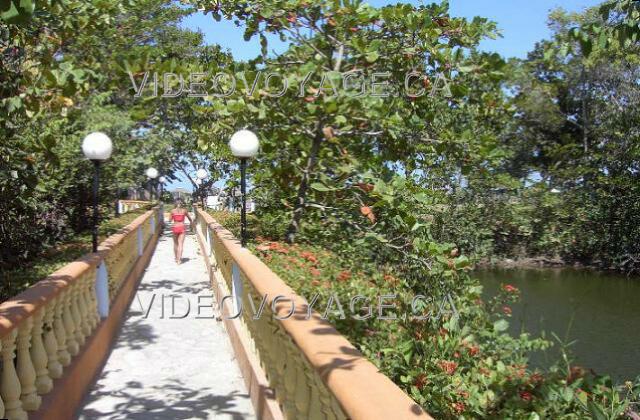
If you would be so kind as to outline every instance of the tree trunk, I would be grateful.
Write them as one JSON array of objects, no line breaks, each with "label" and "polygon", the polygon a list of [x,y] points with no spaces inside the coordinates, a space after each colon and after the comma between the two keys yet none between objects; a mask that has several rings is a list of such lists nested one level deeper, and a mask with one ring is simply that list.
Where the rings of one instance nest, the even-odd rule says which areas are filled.
[{"label": "tree trunk", "polygon": [[315,135],[313,140],[311,149],[306,166],[303,172],[301,181],[298,190],[291,221],[286,232],[286,242],[291,243],[295,242],[295,237],[299,230],[301,221],[306,204],[306,196],[308,189],[311,173],[315,168],[319,152],[323,137],[322,128],[322,122],[320,121],[316,124]]}]

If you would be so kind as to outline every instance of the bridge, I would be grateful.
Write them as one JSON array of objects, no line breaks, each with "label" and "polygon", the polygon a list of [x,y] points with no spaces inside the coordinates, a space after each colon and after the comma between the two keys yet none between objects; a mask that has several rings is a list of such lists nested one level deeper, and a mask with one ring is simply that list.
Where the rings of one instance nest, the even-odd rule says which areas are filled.
[{"label": "bridge", "polygon": [[[250,419],[409,419],[430,418],[417,404],[371,363],[344,337],[317,313],[307,314],[306,302],[214,219],[201,209],[195,209],[195,233],[186,237],[183,264],[174,264],[171,233],[164,227],[165,212],[158,205],[103,242],[97,251],[69,264],[0,306],[0,335],[2,370],[0,381],[0,417],[12,419],[148,419],[211,418]],[[131,203],[120,211],[136,207],[139,203]],[[263,300],[262,313],[256,310]]]}]

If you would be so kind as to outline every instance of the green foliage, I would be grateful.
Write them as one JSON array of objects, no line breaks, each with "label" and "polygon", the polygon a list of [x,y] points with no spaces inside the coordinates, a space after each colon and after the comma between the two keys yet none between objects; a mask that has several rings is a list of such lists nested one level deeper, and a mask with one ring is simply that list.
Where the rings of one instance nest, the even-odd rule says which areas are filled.
[{"label": "green foliage", "polygon": [[114,155],[102,166],[101,199],[102,214],[106,216],[115,209],[115,199],[126,189],[146,186],[145,168],[153,166],[170,179],[174,178],[175,164],[183,149],[174,146],[175,137],[164,134],[166,118],[158,104],[145,103],[145,107],[135,106],[128,75],[120,64],[131,54],[139,61],[129,60],[132,65],[142,60],[152,60],[160,71],[169,62],[168,51],[194,57],[201,47],[201,35],[177,28],[179,21],[189,10],[165,0],[147,0],[136,2],[122,1],[114,2],[39,2],[32,16],[0,23],[0,49],[4,55],[0,70],[0,138],[0,210],[3,215],[0,225],[0,267],[5,270],[22,265],[34,258],[43,250],[88,229],[93,167],[81,154],[80,147],[83,137],[91,131],[105,131],[114,141]]},{"label": "green foliage", "polygon": [[[419,309],[439,315],[420,321],[402,315],[394,322],[332,318],[341,332],[431,414],[443,418],[616,418],[633,409],[629,403],[638,397],[638,384],[615,387],[608,378],[591,375],[571,366],[569,356],[543,373],[528,367],[528,353],[551,345],[545,340],[507,334],[511,303],[518,295],[509,285],[491,302],[480,301],[482,287],[467,274],[477,259],[545,256],[632,272],[640,270],[640,169],[637,1],[619,0],[581,14],[551,13],[553,39],[539,43],[526,60],[504,61],[499,55],[477,52],[479,41],[496,36],[496,24],[480,17],[470,20],[449,16],[448,3],[375,7],[359,1],[328,2],[319,0],[229,1],[196,0],[187,2],[213,15],[212,25],[223,17],[245,27],[245,38],[259,37],[262,56],[240,63],[218,46],[203,46],[202,35],[179,28],[179,20],[195,9],[166,0],[4,2],[0,12],[0,138],[0,268],[5,272],[4,293],[9,296],[85,250],[91,166],[80,154],[80,141],[90,131],[103,130],[115,140],[115,155],[102,166],[101,213],[108,216],[121,189],[144,185],[144,169],[152,164],[171,179],[204,166],[211,175],[205,187],[223,178],[238,179],[237,168],[225,143],[238,127],[257,131],[262,151],[249,167],[258,213],[249,216],[250,236],[256,243],[254,249],[293,287],[307,297],[319,289],[347,299],[357,293],[373,298],[382,293],[398,294],[400,314],[409,312],[407,300],[418,293],[430,299]],[[240,81],[235,94],[202,98],[134,98],[130,76],[139,84],[145,72],[216,73],[223,70]],[[250,92],[254,80],[261,87],[268,72],[284,74],[290,90],[277,98],[282,82]],[[355,82],[366,81],[367,95],[354,95],[356,88],[343,88],[340,72],[356,75]],[[375,74],[385,74],[391,96],[375,95],[371,82]],[[237,234],[240,216],[213,212],[214,217]],[[272,35],[290,44],[281,55],[267,53]],[[404,90],[407,73],[420,74]],[[411,95],[425,87],[427,95]]]},{"label": "green foliage", "polygon": [[582,16],[578,15],[577,21],[566,32],[566,36],[556,39],[552,47],[547,52],[548,57],[552,56],[554,48],[559,48],[561,54],[565,56],[575,51],[586,57],[591,56],[593,52],[607,54],[611,49],[624,50],[638,46],[640,42],[640,4],[635,0],[608,0],[590,10]]},{"label": "green foliage", "polygon": [[[235,127],[249,127],[261,135],[261,153],[257,161],[256,182],[271,200],[290,209],[290,221],[285,234],[292,242],[305,221],[303,215],[316,200],[316,189],[310,188],[328,174],[372,170],[383,173],[392,173],[388,163],[394,163],[398,169],[413,173],[424,171],[438,159],[437,155],[449,151],[456,159],[471,161],[469,154],[476,150],[488,150],[491,141],[482,128],[475,130],[472,123],[478,112],[486,116],[491,110],[482,108],[479,101],[469,100],[468,80],[496,81],[504,63],[496,56],[468,53],[484,36],[495,36],[495,24],[480,18],[470,21],[449,16],[447,3],[415,6],[400,4],[376,8],[363,3],[307,1],[279,2],[229,2],[220,10],[217,2],[195,1],[197,5],[212,13],[216,18],[224,17],[246,25],[245,37],[275,35],[290,42],[292,46],[284,53],[273,58],[265,54],[249,63],[236,65],[236,78],[242,82],[236,94],[224,99],[212,100],[214,105],[203,111],[203,121],[215,121],[212,144],[227,136]],[[339,72],[356,74],[360,80],[371,81],[374,74],[386,73],[391,97],[382,97],[369,89],[366,95],[355,96],[353,88],[344,91]],[[281,98],[273,94],[282,86],[247,92],[259,75],[258,68],[264,73],[274,72],[285,75],[290,88]],[[406,75],[412,72],[419,74],[409,92],[404,91]],[[483,95],[482,100],[501,96],[498,89]],[[407,93],[427,90],[423,96],[413,97]],[[426,157],[421,161],[406,158],[413,155]],[[472,142],[471,150],[463,150]],[[439,134],[435,140],[430,133]],[[452,111],[452,102],[458,111]]]},{"label": "green foliage", "polygon": [[[319,295],[312,307],[321,314],[326,314],[334,325],[373,362],[436,418],[558,418],[575,419],[590,416],[594,418],[617,418],[640,398],[640,380],[615,387],[608,377],[595,376],[571,364],[568,358],[546,370],[533,369],[527,364],[530,351],[548,348],[551,342],[533,338],[524,332],[519,337],[511,337],[507,332],[510,314],[509,305],[519,299],[519,290],[510,285],[504,285],[497,296],[484,303],[480,297],[482,288],[466,274],[464,260],[458,257],[441,269],[444,278],[450,277],[465,285],[451,301],[429,300],[413,308],[411,304],[414,294],[424,292],[419,284],[408,288],[405,266],[393,264],[381,265],[381,260],[365,258],[369,248],[361,245],[350,252],[335,252],[315,243],[298,243],[291,245],[278,241],[258,240],[251,248],[296,291],[310,302]],[[394,320],[378,320],[378,296],[397,295],[384,303],[393,303],[396,307],[384,310],[386,316],[396,316]],[[218,220],[232,220],[238,217],[217,214]],[[413,319],[412,315],[431,314],[426,320]],[[362,297],[351,308],[351,299],[357,295]],[[362,320],[353,316],[366,317],[370,312],[372,316]]]},{"label": "green foliage", "polygon": [[[88,232],[67,237],[64,242],[54,244],[36,256],[32,257],[31,261],[19,267],[6,269],[0,266],[0,301],[4,301],[18,294],[27,288],[46,277],[58,269],[87,253],[91,252],[92,246],[92,237]],[[120,230],[150,208],[140,208],[114,218],[103,221],[99,227],[99,240],[101,241]]]}]

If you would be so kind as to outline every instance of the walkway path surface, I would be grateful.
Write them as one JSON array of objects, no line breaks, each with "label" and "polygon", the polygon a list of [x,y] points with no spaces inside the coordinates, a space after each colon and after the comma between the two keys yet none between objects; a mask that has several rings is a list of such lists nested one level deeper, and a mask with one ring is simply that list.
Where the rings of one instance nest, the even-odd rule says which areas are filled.
[{"label": "walkway path surface", "polygon": [[[95,385],[86,398],[79,414],[81,419],[255,419],[255,414],[222,322],[216,321],[211,307],[212,295],[204,262],[193,233],[186,236],[182,264],[178,266],[173,259],[173,240],[167,229],[160,240],[130,308],[111,354]],[[186,314],[189,304],[191,309],[186,317],[178,318]],[[198,316],[198,298],[202,307]]]}]

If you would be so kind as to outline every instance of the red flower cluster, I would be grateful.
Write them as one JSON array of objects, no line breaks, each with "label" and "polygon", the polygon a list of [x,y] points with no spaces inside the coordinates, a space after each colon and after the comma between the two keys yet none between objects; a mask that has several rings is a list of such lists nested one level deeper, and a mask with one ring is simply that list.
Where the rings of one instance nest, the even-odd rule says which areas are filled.
[{"label": "red flower cluster", "polygon": [[470,395],[469,392],[465,391],[458,391],[458,395],[465,399],[468,399]]},{"label": "red flower cluster", "polygon": [[479,348],[478,346],[474,345],[467,347],[467,351],[470,356],[474,356],[478,354],[480,349]]},{"label": "red flower cluster", "polygon": [[461,414],[465,411],[466,407],[464,403],[460,402],[457,402],[452,404],[453,409],[456,414]]},{"label": "red flower cluster", "polygon": [[304,251],[300,253],[300,255],[301,257],[314,264],[317,264],[318,260],[316,256],[311,252],[307,251]]},{"label": "red flower cluster", "polygon": [[351,279],[351,272],[346,270],[341,272],[340,272],[337,278],[338,280],[338,281],[342,282],[349,281],[347,280]]},{"label": "red flower cluster", "polygon": [[543,382],[544,378],[542,374],[538,372],[531,374],[527,382],[531,384],[538,384],[542,382]]},{"label": "red flower cluster", "polygon": [[285,254],[289,254],[289,250],[286,245],[278,242],[266,242],[264,243],[259,245],[255,248],[259,251],[265,252],[269,251],[273,251]]},{"label": "red flower cluster", "polygon": [[393,276],[394,275],[389,274],[385,274],[383,278],[384,278],[385,281],[391,284],[396,284],[398,283],[398,279]]},{"label": "red flower cluster", "polygon": [[505,292],[510,293],[516,294],[519,293],[519,289],[514,286],[510,284],[505,284],[507,285],[503,285],[502,288]]},{"label": "red flower cluster", "polygon": [[503,306],[502,310],[505,315],[509,315],[509,317],[512,313],[512,309],[508,306]]},{"label": "red flower cluster", "polygon": [[420,390],[422,390],[428,382],[427,376],[423,372],[423,374],[418,375],[415,379],[413,383],[414,386]]},{"label": "red flower cluster", "polygon": [[519,395],[522,400],[528,402],[532,400],[533,398],[533,396],[530,392],[526,391],[522,391]]},{"label": "red flower cluster", "polygon": [[438,363],[438,365],[442,371],[443,371],[449,375],[453,375],[456,372],[458,365],[456,362],[448,361],[443,360]]}]

